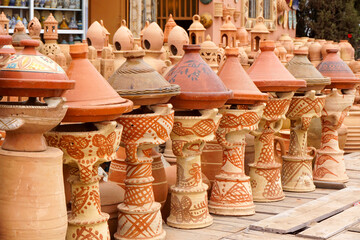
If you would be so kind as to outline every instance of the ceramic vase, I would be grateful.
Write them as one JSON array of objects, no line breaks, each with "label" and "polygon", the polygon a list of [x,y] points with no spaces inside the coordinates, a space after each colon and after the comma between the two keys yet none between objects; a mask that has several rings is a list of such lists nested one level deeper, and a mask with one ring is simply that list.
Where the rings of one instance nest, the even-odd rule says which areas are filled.
[{"label": "ceramic vase", "polygon": [[[325,103],[325,95],[316,96],[314,91],[308,91],[302,96],[294,96],[291,101],[289,109],[286,115],[291,121],[290,144],[288,154],[282,157],[283,159],[282,174],[282,183],[283,189],[287,191],[304,192],[313,191],[315,190],[315,186],[313,182],[312,171],[312,161],[314,157],[308,155],[307,138],[307,133],[312,118],[321,116],[321,112]],[[312,150],[315,154],[315,149]]]},{"label": "ceramic vase", "polygon": [[164,143],[168,138],[174,122],[174,112],[171,105],[168,104],[156,105],[150,107],[153,113],[140,113],[144,111],[134,112],[127,115],[120,116],[117,121],[124,126],[123,136],[120,143],[125,147],[127,169],[126,169],[125,192],[124,202],[118,206],[119,213],[118,218],[118,228],[114,239],[165,239],[166,234],[162,227],[162,219],[160,211],[160,203],[155,202],[152,184],[154,179],[152,176],[152,161],[151,154],[152,148],[159,144]]},{"label": "ceramic vase", "polygon": [[340,128],[354,101],[355,95],[355,90],[343,90],[343,94],[336,89],[332,89],[330,93],[326,95],[325,105],[322,114],[321,119],[322,127],[321,148],[317,151],[317,155],[315,163],[313,176],[315,181],[336,182],[344,183],[348,181],[343,155],[344,151],[340,150],[339,146],[337,130]]},{"label": "ceramic vase", "polygon": [[187,229],[199,228],[208,226],[212,224],[213,220],[209,213],[208,208],[207,185],[203,183],[201,172],[201,162],[200,157],[206,141],[212,140],[221,117],[217,109],[211,109],[207,110],[200,110],[201,115],[195,114],[192,117],[189,112],[180,114],[184,116],[175,116],[174,125],[171,135],[173,152],[177,159],[177,177],[176,184],[170,188],[171,196],[171,206],[170,215],[167,219],[167,224],[173,227]]},{"label": "ceramic vase", "polygon": [[60,148],[64,153],[64,163],[70,165],[70,176],[68,179],[71,185],[72,201],[71,211],[68,216],[68,227],[66,237],[67,240],[74,239],[110,239],[108,223],[109,214],[101,212],[101,208],[99,190],[99,183],[98,168],[101,163],[114,159],[116,150],[119,144],[122,130],[122,126],[113,121],[79,124],[60,125],[51,131],[46,133],[46,139],[49,145],[55,147]]},{"label": "ceramic vase", "polygon": [[59,149],[47,146],[42,134],[60,123],[67,110],[63,98],[45,98],[46,105],[31,104],[31,97],[29,102],[6,104],[0,104],[0,129],[6,131],[6,136],[0,152],[0,180],[5,184],[0,190],[0,196],[1,200],[0,211],[1,222],[0,227],[0,238],[4,240],[38,240],[47,239],[56,240],[65,239],[67,224],[67,219],[62,166],[62,153]]},{"label": "ceramic vase", "polygon": [[257,129],[265,105],[262,104],[255,107],[251,107],[246,110],[247,106],[243,105],[243,109],[229,109],[223,108],[218,111],[223,115],[216,133],[216,139],[223,148],[223,157],[222,166],[220,172],[216,177],[212,190],[209,205],[209,211],[214,214],[238,216],[255,214],[255,206],[253,202],[250,182],[250,178],[245,175],[244,168],[245,138],[245,134],[249,132]]},{"label": "ceramic vase", "polygon": [[277,97],[273,97],[268,101],[263,113],[262,118],[259,124],[259,129],[251,133],[255,136],[255,159],[254,163],[249,165],[250,169],[249,174],[251,179],[251,183],[254,201],[263,202],[279,201],[285,197],[283,191],[281,183],[281,164],[276,161],[274,157],[274,134],[278,132],[281,128],[285,115],[288,110],[293,94],[292,92],[287,92],[283,93],[277,93]]}]

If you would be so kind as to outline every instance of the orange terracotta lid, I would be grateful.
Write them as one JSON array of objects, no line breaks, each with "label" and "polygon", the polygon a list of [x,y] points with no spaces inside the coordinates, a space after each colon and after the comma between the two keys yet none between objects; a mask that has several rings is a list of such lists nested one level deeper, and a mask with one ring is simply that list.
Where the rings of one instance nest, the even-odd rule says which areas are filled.
[{"label": "orange terracotta lid", "polygon": [[87,44],[82,43],[80,44],[70,45],[70,53],[73,60],[70,65],[67,72],[68,76],[76,81],[76,84],[74,89],[65,93],[64,96],[67,100],[67,104],[69,107],[63,122],[95,122],[109,120],[113,120],[119,117],[122,113],[132,111],[133,104],[130,100],[121,98],[89,61],[87,57],[88,48]]},{"label": "orange terracotta lid", "polygon": [[12,40],[12,36],[8,35],[0,35],[0,55],[9,54],[14,54],[16,52],[14,48],[11,46]]},{"label": "orange terracotta lid", "polygon": [[173,18],[172,14],[170,14],[169,18],[166,24],[165,23],[164,36],[164,43],[167,43],[168,41],[168,37],[172,29],[176,26],[177,26],[177,25]]},{"label": "orange terracotta lid", "polygon": [[75,81],[69,79],[63,69],[55,62],[49,58],[37,52],[35,48],[39,46],[39,42],[36,40],[29,39],[31,40],[22,40],[20,44],[25,48],[18,53],[12,55],[4,67],[0,70],[0,96],[12,96],[35,97],[60,97],[67,89],[74,89]]},{"label": "orange terracotta lid", "polygon": [[222,107],[232,95],[232,91],[227,89],[225,85],[212,69],[209,67],[199,54],[200,49],[200,45],[184,45],[183,47],[185,54],[178,64],[177,64],[169,71],[165,77],[170,83],[179,85],[181,89],[180,95],[174,97],[169,101],[176,109],[206,109]]},{"label": "orange terracotta lid", "polygon": [[218,72],[218,75],[224,83],[226,87],[232,90],[234,94],[232,98],[227,101],[227,103],[232,104],[255,104],[256,102],[267,101],[269,96],[265,93],[262,93],[256,86],[245,71],[238,60],[239,50],[238,48],[226,48],[225,51],[226,59],[224,63]]},{"label": "orange terracotta lid", "polygon": [[258,88],[263,92],[284,92],[295,91],[300,88],[306,87],[306,82],[300,79],[296,79],[283,65],[278,58],[274,53],[275,45],[274,41],[268,40],[260,42],[260,47],[261,53],[247,72]]},{"label": "orange terracotta lid", "polygon": [[355,87],[355,85],[360,84],[360,79],[356,77],[352,71],[349,67],[340,57],[337,53],[339,49],[331,48],[326,50],[328,54],[326,56],[322,61],[317,67],[319,71],[323,76],[331,78],[331,84],[325,87],[327,88],[350,89]]}]

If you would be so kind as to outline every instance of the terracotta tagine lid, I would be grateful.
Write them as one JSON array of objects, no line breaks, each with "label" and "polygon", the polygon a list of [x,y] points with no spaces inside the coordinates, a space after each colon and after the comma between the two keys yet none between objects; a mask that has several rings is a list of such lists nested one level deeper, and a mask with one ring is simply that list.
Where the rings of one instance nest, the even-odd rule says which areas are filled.
[{"label": "terracotta tagine lid", "polygon": [[250,78],[241,65],[238,59],[239,52],[239,48],[226,48],[225,51],[226,60],[218,72],[218,75],[224,83],[227,88],[233,90],[233,97],[226,102],[229,104],[254,104],[261,101],[268,101],[268,94],[261,92]]},{"label": "terracotta tagine lid", "polygon": [[[0,35],[0,56],[6,57],[5,56],[5,55],[14,54],[16,52],[14,48],[7,46],[11,46],[12,40],[12,36],[8,35]],[[4,63],[4,59],[1,59],[1,62]]]},{"label": "terracotta tagine lid", "polygon": [[12,36],[13,40],[13,46],[16,47],[20,46],[20,44],[21,40],[30,39],[32,38],[28,35],[26,33],[25,27],[22,21],[18,21],[15,26],[14,33]]},{"label": "terracotta tagine lid", "polygon": [[339,49],[334,48],[330,48],[325,51],[327,51],[327,55],[317,67],[319,71],[323,76],[331,78],[331,85],[326,86],[326,88],[350,89],[355,87],[355,85],[360,84],[360,79],[356,77],[352,71],[346,63],[342,60],[338,54]]},{"label": "terracotta tagine lid", "polygon": [[294,51],[294,57],[287,63],[286,67],[289,72],[297,79],[302,79],[306,81],[307,87],[298,89],[299,92],[303,91],[316,90],[321,90],[327,85],[331,84],[330,78],[326,77],[323,77],[321,73],[317,70],[309,60],[307,56],[308,56],[308,50],[304,48],[299,49]]},{"label": "terracotta tagine lid", "polygon": [[170,13],[169,18],[166,24],[165,23],[164,38],[164,43],[167,43],[168,41],[168,37],[172,29],[176,26],[177,26],[177,25],[173,18],[172,13],[171,15]]},{"label": "terracotta tagine lid", "polygon": [[35,48],[39,46],[39,42],[37,40],[27,39],[20,42],[24,49],[18,53],[11,56],[7,63],[0,71],[0,96],[12,96],[35,97],[60,97],[66,90],[74,88],[75,81],[69,79],[63,69],[55,62],[49,58],[37,52]]},{"label": "terracotta tagine lid", "polygon": [[173,67],[165,77],[170,83],[178,84],[181,89],[181,94],[171,99],[170,102],[176,109],[206,109],[222,107],[232,95],[232,91],[227,89],[219,77],[215,73],[206,63],[201,57],[199,53],[200,49],[200,45],[184,45],[183,50],[184,48],[185,54],[178,64]]},{"label": "terracotta tagine lid", "polygon": [[67,104],[69,107],[63,122],[95,122],[109,120],[113,120],[119,117],[123,113],[128,112],[132,110],[133,103],[129,100],[121,98],[108,83],[90,62],[87,57],[88,48],[87,44],[82,43],[78,44],[70,45],[70,52],[72,60],[67,72],[68,76],[76,81],[75,89],[71,91],[67,91],[64,96],[67,100]]},{"label": "terracotta tagine lid", "polygon": [[118,94],[133,101],[135,105],[150,105],[162,103],[167,103],[171,97],[179,94],[180,90],[179,86],[175,84],[171,84],[164,79],[158,72],[144,61],[145,51],[136,45],[135,50],[124,52],[124,57],[127,59],[125,63],[118,68],[115,72],[108,80],[111,86],[115,89]]},{"label": "terracotta tagine lid", "polygon": [[300,88],[306,87],[306,82],[303,80],[297,79],[287,70],[276,56],[274,52],[275,46],[274,41],[268,40],[260,42],[260,48],[261,52],[251,67],[247,71],[250,77],[254,82],[259,89],[263,92],[286,92],[295,91]]}]

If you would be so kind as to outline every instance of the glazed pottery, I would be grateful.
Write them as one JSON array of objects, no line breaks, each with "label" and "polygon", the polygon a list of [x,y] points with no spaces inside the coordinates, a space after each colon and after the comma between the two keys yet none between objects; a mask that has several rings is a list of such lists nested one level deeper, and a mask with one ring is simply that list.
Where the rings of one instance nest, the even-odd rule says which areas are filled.
[{"label": "glazed pottery", "polygon": [[168,102],[172,96],[179,94],[179,87],[174,84],[170,84],[156,71],[143,60],[145,53],[143,50],[139,49],[125,52],[124,55],[127,59],[125,63],[119,68],[115,72],[108,80],[111,86],[122,96],[132,100],[135,105],[148,105]]},{"label": "glazed pottery", "polygon": [[64,163],[71,167],[69,181],[71,185],[72,199],[71,211],[68,216],[68,225],[66,239],[78,239],[90,237],[93,239],[110,239],[108,223],[109,214],[101,212],[101,208],[99,192],[99,183],[98,168],[101,163],[114,160],[116,148],[119,144],[122,130],[122,126],[113,121],[107,121],[109,122],[77,124],[67,124],[61,125],[46,133],[46,139],[49,145],[55,147],[60,148],[64,153]]},{"label": "glazed pottery", "polygon": [[164,43],[167,43],[168,42],[168,38],[170,33],[175,26],[177,26],[177,25],[174,20],[172,14],[170,14],[168,19],[165,25],[164,36]]},{"label": "glazed pottery", "polygon": [[354,101],[355,95],[355,90],[344,90],[341,92],[334,88],[326,97],[324,109],[321,118],[322,128],[321,147],[317,152],[317,156],[315,161],[313,177],[315,181],[336,182],[344,183],[348,181],[343,154],[345,152],[339,149],[338,134],[337,130],[339,129],[348,113],[350,108]]},{"label": "glazed pottery", "polygon": [[88,49],[86,44],[75,44],[70,46],[70,53],[73,60],[70,65],[67,72],[68,76],[76,81],[75,89],[67,92],[64,96],[67,100],[67,104],[69,108],[63,122],[95,122],[115,119],[123,113],[131,111],[133,105],[131,101],[121,98],[87,59],[87,53]]},{"label": "glazed pottery", "polygon": [[174,126],[170,136],[172,141],[172,149],[174,154],[177,158],[177,177],[176,184],[170,188],[171,196],[171,208],[170,215],[167,219],[167,224],[173,227],[187,229],[199,228],[208,226],[212,224],[213,220],[208,211],[208,201],[207,192],[208,186],[202,182],[201,167],[200,157],[206,141],[212,140],[221,117],[217,109],[209,109],[207,110],[179,112],[179,116],[175,116]]},{"label": "glazed pottery", "polygon": [[174,122],[174,112],[169,104],[151,106],[148,113],[144,113],[145,109],[141,109],[120,117],[117,120],[124,128],[121,144],[125,146],[127,167],[125,185],[125,195],[124,202],[118,206],[119,213],[118,220],[118,228],[114,238],[118,239],[165,239],[166,234],[162,227],[162,220],[160,210],[161,204],[154,201],[154,195],[152,185],[153,180],[151,168],[152,160],[151,155],[151,149],[157,145],[165,142],[168,138]]},{"label": "glazed pottery", "polygon": [[209,211],[214,214],[238,216],[255,214],[255,206],[253,203],[251,186],[249,177],[245,175],[244,168],[245,134],[256,129],[261,117],[264,105],[259,105],[255,107],[250,107],[247,109],[242,105],[244,109],[230,109],[222,108],[219,112],[223,115],[216,133],[217,140],[223,148],[223,160],[220,173],[216,175],[216,179],[212,188],[211,196],[209,204]]},{"label": "glazed pottery", "polygon": [[178,64],[171,69],[165,77],[170,83],[178,84],[181,89],[180,95],[174,97],[169,101],[173,105],[175,109],[208,109],[222,106],[232,95],[232,91],[227,89],[219,78],[211,69],[199,55],[200,45],[184,45],[185,54]]},{"label": "glazed pottery", "polygon": [[201,44],[205,39],[205,33],[206,29],[205,28],[201,23],[200,21],[201,19],[199,15],[194,15],[193,18],[193,22],[188,29],[189,33],[190,44]]},{"label": "glazed pottery", "polygon": [[222,43],[223,48],[228,47],[236,47],[236,40],[237,30],[235,26],[231,21],[231,18],[228,14],[225,19],[225,23],[220,27],[220,35]]},{"label": "glazed pottery", "polygon": [[323,60],[317,67],[319,71],[323,76],[331,78],[331,85],[326,86],[326,88],[350,89],[355,87],[358,84],[360,84],[360,79],[356,77],[346,63],[341,59],[337,53],[339,49],[331,48],[326,50],[328,54]]},{"label": "glazed pottery", "polygon": [[[52,60],[46,57],[35,50],[39,45],[38,41],[30,39],[28,40],[22,40],[20,45],[25,46],[23,50],[11,56],[7,64],[0,70],[0,95],[5,96],[15,96],[19,95],[25,97],[34,97],[38,96],[47,97],[59,97],[68,89],[73,88],[75,83],[74,80],[69,80],[62,68]],[[25,65],[21,64],[25,61],[29,63]]]},{"label": "glazed pottery", "polygon": [[201,46],[200,55],[205,62],[209,65],[214,72],[217,72],[219,67],[218,62],[217,56],[218,48],[215,43],[211,41],[211,39],[210,35],[207,35],[206,40],[202,43],[199,45]]}]

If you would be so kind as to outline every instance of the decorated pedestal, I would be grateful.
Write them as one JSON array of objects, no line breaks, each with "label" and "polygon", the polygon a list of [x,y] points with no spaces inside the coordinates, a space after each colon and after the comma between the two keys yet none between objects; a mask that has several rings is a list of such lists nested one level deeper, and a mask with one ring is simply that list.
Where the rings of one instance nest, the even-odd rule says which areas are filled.
[{"label": "decorated pedestal", "polygon": [[283,191],[281,183],[281,163],[277,162],[274,157],[274,134],[280,130],[294,93],[293,92],[302,87],[306,87],[306,82],[303,80],[295,79],[283,65],[274,53],[275,45],[274,41],[265,41],[260,43],[261,53],[248,71],[249,76],[253,79],[258,88],[263,92],[268,92],[271,96],[264,110],[262,118],[259,124],[259,129],[252,133],[255,137],[255,162],[249,165],[250,169],[249,174],[250,175],[254,201],[264,202],[277,201],[281,200],[285,197]]},{"label": "decorated pedestal", "polygon": [[64,153],[64,163],[70,166],[70,177],[67,179],[71,185],[72,202],[71,211],[68,216],[68,227],[66,239],[110,239],[108,224],[109,215],[105,213],[101,212],[101,207],[99,193],[99,183],[98,168],[101,163],[114,159],[116,150],[120,142],[122,126],[117,126],[116,121],[110,121],[119,117],[123,113],[132,110],[132,102],[122,98],[117,94],[100,74],[87,59],[87,44],[70,45],[70,53],[73,60],[70,65],[67,72],[68,76],[76,81],[75,89],[65,94],[69,108],[63,121],[67,123],[59,126],[46,134],[47,141],[50,146],[55,146],[61,149]]},{"label": "decorated pedestal", "polygon": [[160,210],[161,204],[154,201],[154,195],[152,185],[154,179],[152,176],[152,161],[151,154],[152,148],[159,144],[164,143],[169,137],[174,121],[174,112],[170,104],[156,105],[150,107],[153,113],[144,109],[134,111],[130,114],[121,116],[117,121],[124,126],[124,130],[121,143],[125,147],[126,153],[126,160],[127,167],[125,185],[125,195],[124,202],[118,206],[119,213],[117,233],[115,235],[115,239],[165,239],[166,234],[162,227],[162,220]]},{"label": "decorated pedestal", "polygon": [[265,105],[256,103],[267,101],[268,95],[260,92],[238,61],[239,50],[236,48],[225,48],[226,59],[219,71],[219,76],[227,87],[233,91],[234,96],[227,101],[228,106],[220,109],[219,112],[223,115],[216,133],[217,142],[221,145],[223,150],[221,170],[216,175],[211,194],[209,205],[209,211],[214,214],[239,216],[244,215],[250,215],[255,213],[255,207],[253,203],[251,186],[249,177],[245,175],[244,163],[245,147],[245,134],[249,132],[257,129]]},{"label": "decorated pedestal", "polygon": [[[99,190],[99,181],[101,177],[98,174],[98,168],[101,163],[114,159],[116,150],[120,142],[122,128],[121,124],[117,126],[116,122],[102,122],[94,124],[67,124],[56,127],[53,131],[46,133],[46,138],[49,145],[55,147],[60,148],[64,153],[64,163],[71,167],[69,181],[71,185],[72,201],[71,212],[68,217],[68,226],[66,239],[79,239],[83,238],[98,239],[109,239],[109,231],[107,222],[109,218],[109,214],[101,212],[101,208]],[[74,129],[78,131],[71,131]]]},{"label": "decorated pedestal", "polygon": [[174,227],[188,229],[205,227],[211,225],[213,220],[209,213],[208,208],[207,185],[203,183],[201,172],[201,154],[206,141],[212,140],[221,116],[216,108],[209,110],[200,110],[200,116],[191,116],[189,111],[185,116],[175,116],[174,125],[171,135],[172,143],[172,149],[174,154],[177,158],[177,177],[176,184],[170,188],[171,194],[171,208],[170,215],[167,220],[167,224]]},{"label": "decorated pedestal", "polygon": [[209,213],[208,209],[207,192],[208,186],[202,182],[201,169],[201,154],[206,141],[210,141],[214,139],[214,134],[217,128],[221,116],[216,108],[222,107],[227,100],[232,96],[232,91],[228,90],[219,78],[204,61],[199,55],[200,45],[184,45],[185,54],[179,63],[172,68],[165,78],[171,83],[178,84],[181,88],[181,93],[170,100],[176,110],[174,126],[171,136],[173,153],[177,158],[177,180],[175,185],[171,187],[171,208],[170,215],[167,220],[168,225],[179,228],[187,229],[205,227],[212,224],[212,218]]},{"label": "decorated pedestal", "polygon": [[323,77],[319,71],[318,71],[307,58],[308,50],[299,48],[301,49],[294,50],[295,57],[285,66],[295,78],[306,80],[307,87],[299,89],[291,101],[289,109],[286,115],[291,121],[290,144],[288,155],[283,156],[282,181],[283,189],[287,191],[305,192],[315,190],[315,186],[313,182],[312,165],[316,149],[309,149],[313,153],[309,155],[307,140],[307,133],[312,118],[319,118],[325,102],[325,95],[319,93],[325,86],[330,84],[330,79]]},{"label": "decorated pedestal", "polygon": [[348,178],[343,157],[343,151],[339,149],[338,135],[337,131],[341,126],[351,107],[355,98],[355,87],[360,84],[360,80],[356,77],[346,63],[342,61],[337,53],[339,49],[329,48],[326,56],[317,68],[324,76],[331,78],[331,85],[326,87],[333,90],[327,92],[325,103],[321,118],[322,128],[321,147],[318,151],[315,163],[313,176],[315,181],[326,182],[343,183],[348,181]]},{"label": "decorated pedestal", "polygon": [[[67,89],[73,88],[75,82],[68,79],[64,71],[52,60],[38,53],[34,49],[40,44],[35,40],[23,40],[20,44],[26,48],[17,54],[10,57],[9,62],[0,70],[0,96],[9,96],[30,97],[24,102],[0,102],[0,129],[6,131],[6,136],[0,151],[0,180],[4,184],[0,189],[0,197],[1,201],[0,210],[1,223],[0,228],[0,238],[6,240],[63,240],[66,234],[67,222],[65,195],[63,182],[62,161],[62,152],[58,149],[47,146],[43,134],[58,124],[63,118],[68,108],[64,104],[64,99],[60,97]],[[4,38],[9,37],[11,42],[11,36],[0,36],[0,42],[3,43]],[[0,54],[6,58],[6,51],[0,50]],[[46,97],[40,102],[36,97]]]}]

